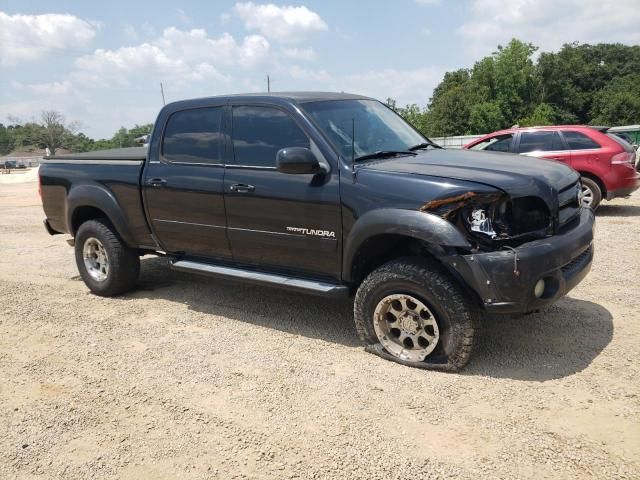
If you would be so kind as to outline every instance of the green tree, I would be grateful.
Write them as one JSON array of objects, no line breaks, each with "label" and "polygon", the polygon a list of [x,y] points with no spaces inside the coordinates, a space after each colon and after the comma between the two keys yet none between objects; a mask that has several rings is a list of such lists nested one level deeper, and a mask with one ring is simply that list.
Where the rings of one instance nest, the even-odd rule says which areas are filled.
[{"label": "green tree", "polygon": [[554,106],[559,123],[590,123],[592,115],[594,99],[602,89],[615,79],[640,72],[640,45],[628,46],[620,44],[600,44],[594,45],[573,43],[564,45],[558,53],[542,53],[537,63],[537,101],[547,103]]},{"label": "green tree", "polygon": [[531,114],[521,119],[518,123],[521,127],[551,125],[556,123],[556,115],[552,106],[545,103],[541,103],[536,106]]},{"label": "green tree", "polygon": [[476,104],[471,108],[468,128],[470,132],[477,133],[489,133],[502,128],[505,126],[505,122],[500,105],[495,101],[485,102]]},{"label": "green tree", "polygon": [[505,47],[499,46],[497,52],[493,54],[495,65],[495,100],[500,106],[504,120],[508,125],[513,123],[529,110],[533,98],[534,88],[534,65],[531,58],[537,49],[534,45],[514,39]]},{"label": "green tree", "polygon": [[591,114],[592,118],[590,123],[600,125],[607,125],[611,126],[640,123],[640,74],[633,74],[617,78],[608,83],[605,87],[597,92],[593,97]]},{"label": "green tree", "polygon": [[14,139],[12,133],[12,129],[6,127],[2,124],[0,124],[0,155],[5,155],[13,150],[14,144]]}]

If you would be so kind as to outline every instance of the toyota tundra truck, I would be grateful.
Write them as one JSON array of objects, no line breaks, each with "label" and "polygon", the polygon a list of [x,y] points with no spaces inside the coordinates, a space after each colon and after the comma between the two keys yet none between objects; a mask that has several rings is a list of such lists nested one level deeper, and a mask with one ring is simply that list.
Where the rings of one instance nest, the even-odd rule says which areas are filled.
[{"label": "toyota tundra truck", "polygon": [[581,179],[574,170],[558,162],[490,152],[442,149],[377,100],[349,93],[295,93],[227,95],[166,104],[158,115],[147,146],[47,157],[38,171],[47,232],[70,234],[79,274],[94,295],[116,296],[135,288],[142,254],[166,256],[169,268],[206,275],[221,281],[241,281],[334,298],[353,298],[355,327],[368,351],[408,366],[454,371],[468,363],[480,319],[485,313],[516,314],[538,310],[560,299],[586,276],[592,264],[594,216],[590,209],[581,207]]}]

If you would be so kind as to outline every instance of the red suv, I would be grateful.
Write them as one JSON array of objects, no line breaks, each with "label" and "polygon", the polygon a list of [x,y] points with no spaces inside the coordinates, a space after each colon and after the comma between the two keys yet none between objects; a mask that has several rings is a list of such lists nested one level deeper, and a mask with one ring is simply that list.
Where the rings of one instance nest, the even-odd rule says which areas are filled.
[{"label": "red suv", "polygon": [[582,182],[583,204],[593,209],[597,208],[603,198],[610,199],[627,196],[640,187],[640,177],[634,168],[635,152],[632,146],[617,136],[607,133],[608,127],[571,126],[570,125],[525,128],[514,128],[498,131],[484,136],[464,146],[464,149],[504,152],[562,161],[580,173]]}]

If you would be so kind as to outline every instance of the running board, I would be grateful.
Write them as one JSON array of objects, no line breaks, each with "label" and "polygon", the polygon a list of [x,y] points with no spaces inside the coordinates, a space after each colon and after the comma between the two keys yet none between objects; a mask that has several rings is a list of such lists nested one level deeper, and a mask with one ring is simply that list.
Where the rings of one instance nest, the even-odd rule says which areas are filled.
[{"label": "running board", "polygon": [[215,277],[237,280],[262,285],[271,286],[328,297],[336,298],[341,297],[347,297],[349,293],[348,287],[341,284],[320,281],[288,276],[280,274],[262,272],[234,267],[216,265],[188,260],[178,260],[170,262],[170,268],[179,271],[197,273]]}]

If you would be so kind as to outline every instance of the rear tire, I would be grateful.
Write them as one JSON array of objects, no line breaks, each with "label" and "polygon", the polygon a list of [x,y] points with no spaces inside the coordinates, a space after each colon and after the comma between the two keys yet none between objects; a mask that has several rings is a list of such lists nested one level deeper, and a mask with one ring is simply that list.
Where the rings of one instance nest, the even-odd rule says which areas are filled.
[{"label": "rear tire", "polygon": [[588,177],[583,176],[581,177],[582,189],[582,205],[590,208],[595,211],[601,203],[602,197],[602,191],[600,187],[597,182]]},{"label": "rear tire", "polygon": [[83,281],[94,294],[101,296],[114,296],[130,290],[134,287],[139,275],[140,262],[137,251],[126,246],[119,237],[108,220],[104,219],[88,220],[80,226],[75,237],[75,256],[78,269]]},{"label": "rear tire", "polygon": [[367,350],[386,358],[409,366],[439,370],[456,371],[462,368],[468,363],[472,350],[475,331],[479,325],[479,313],[468,300],[455,280],[444,268],[435,262],[422,258],[407,257],[391,261],[372,272],[359,286],[354,303],[354,316],[356,329]]}]

